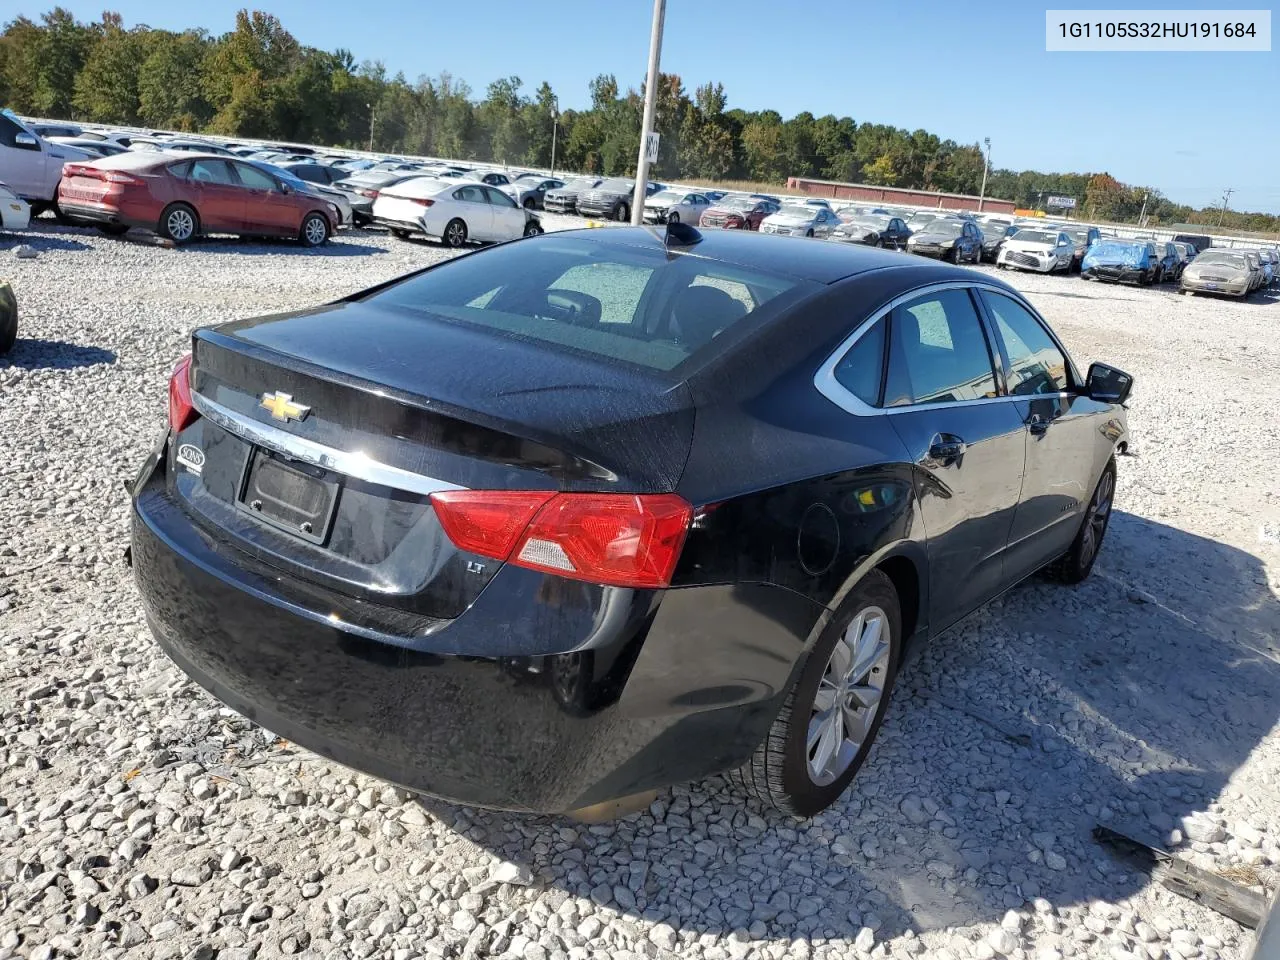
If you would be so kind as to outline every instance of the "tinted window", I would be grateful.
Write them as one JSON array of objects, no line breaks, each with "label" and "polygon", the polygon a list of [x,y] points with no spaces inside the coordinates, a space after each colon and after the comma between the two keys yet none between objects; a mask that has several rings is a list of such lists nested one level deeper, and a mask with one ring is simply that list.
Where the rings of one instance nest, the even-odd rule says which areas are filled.
[{"label": "tinted window", "polygon": [[251,189],[273,191],[277,189],[277,182],[264,171],[247,164],[236,164],[236,168],[243,185]]},{"label": "tinted window", "polygon": [[804,281],[728,264],[709,264],[695,257],[667,257],[664,250],[546,236],[538,241],[495,248],[478,257],[464,257],[403,281],[371,296],[379,305],[484,329],[497,335],[539,342],[660,370],[669,371],[728,331],[762,322],[801,293],[817,286]]},{"label": "tinted window", "polygon": [[2,114],[0,114],[0,145],[11,147],[15,146],[15,137],[20,133],[25,132],[20,125]]},{"label": "tinted window", "polygon": [[490,203],[497,206],[510,208],[518,206],[514,200],[500,191],[491,187],[485,187],[484,191]]},{"label": "tinted window", "polygon": [[867,332],[861,336],[835,367],[833,373],[836,380],[846,389],[870,406],[879,405],[884,353],[886,320],[881,319]]},{"label": "tinted window", "polygon": [[894,310],[892,315],[890,360],[885,395],[885,406],[970,400],[995,396],[996,386],[985,337],[968,291],[957,289],[930,294]]},{"label": "tinted window", "polygon": [[481,203],[487,202],[482,188],[478,186],[465,186],[455,191],[453,195],[455,199],[468,202]]},{"label": "tinted window", "polygon": [[190,160],[169,165],[167,169],[174,176],[180,178],[187,178],[190,174],[192,163]]},{"label": "tinted window", "polygon": [[328,179],[325,175],[325,171],[317,165],[302,164],[291,168],[290,173],[302,180],[314,183],[327,183]]},{"label": "tinted window", "polygon": [[239,181],[234,176],[227,161],[217,160],[199,160],[193,162],[189,176],[191,180],[204,183],[228,185],[238,185]]},{"label": "tinted window", "polygon": [[1008,297],[993,293],[984,293],[1004,344],[1011,368],[1008,384],[1009,392],[1016,395],[1055,393],[1069,389],[1066,358],[1039,320],[1020,304]]}]

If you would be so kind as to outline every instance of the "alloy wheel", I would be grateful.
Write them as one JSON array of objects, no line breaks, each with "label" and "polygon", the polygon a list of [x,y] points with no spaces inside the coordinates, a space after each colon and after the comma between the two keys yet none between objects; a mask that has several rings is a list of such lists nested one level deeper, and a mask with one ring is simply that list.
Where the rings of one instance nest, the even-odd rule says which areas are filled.
[{"label": "alloy wheel", "polygon": [[456,247],[460,247],[465,243],[466,237],[466,230],[464,225],[459,221],[453,221],[448,226],[446,230],[446,239],[449,246]]},{"label": "alloy wheel", "polygon": [[166,224],[169,235],[176,242],[182,242],[190,239],[194,231],[194,219],[187,210],[180,208],[171,211],[167,219]]},{"label": "alloy wheel", "polygon": [[305,226],[305,235],[308,245],[317,246],[323,243],[326,238],[327,231],[324,222],[318,217],[309,218]]},{"label": "alloy wheel", "polygon": [[879,606],[868,606],[859,611],[833,649],[814,697],[806,740],[808,775],[815,785],[822,786],[833,782],[849,768],[860,751],[881,708],[884,687],[888,679],[891,652],[889,619]]},{"label": "alloy wheel", "polygon": [[1083,530],[1080,551],[1080,563],[1082,568],[1087,568],[1095,558],[1105,533],[1112,505],[1115,478],[1113,473],[1109,468],[1103,475],[1090,503]]}]

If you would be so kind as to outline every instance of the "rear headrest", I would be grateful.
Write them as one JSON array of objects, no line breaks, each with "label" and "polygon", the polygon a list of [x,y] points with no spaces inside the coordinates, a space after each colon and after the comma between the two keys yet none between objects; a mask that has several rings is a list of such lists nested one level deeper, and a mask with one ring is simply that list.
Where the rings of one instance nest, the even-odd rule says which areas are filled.
[{"label": "rear headrest", "polygon": [[746,314],[746,307],[723,290],[711,286],[698,285],[686,287],[677,294],[672,305],[670,327],[673,337],[695,349],[709,342],[721,331]]}]

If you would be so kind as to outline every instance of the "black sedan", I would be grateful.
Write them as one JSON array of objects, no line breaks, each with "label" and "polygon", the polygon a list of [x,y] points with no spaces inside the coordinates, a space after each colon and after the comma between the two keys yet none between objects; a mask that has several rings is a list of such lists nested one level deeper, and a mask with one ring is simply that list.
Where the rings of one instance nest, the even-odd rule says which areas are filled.
[{"label": "black sedan", "polygon": [[911,232],[900,217],[888,215],[863,214],[847,218],[830,234],[830,239],[879,247],[887,247],[900,250],[905,248]]},{"label": "black sedan", "polygon": [[132,557],[147,616],[159,644],[184,671],[226,703],[284,737],[337,761],[424,793],[472,804],[532,811],[569,811],[725,770],[778,809],[810,816],[838,799],[869,752],[906,653],[1042,567],[1071,584],[1089,575],[1108,526],[1118,453],[1128,441],[1124,405],[1130,378],[1098,364],[1084,378],[1033,306],[1011,287],[973,272],[864,247],[683,227],[666,231],[626,228],[548,234],[461,256],[323,307],[200,329],[169,383],[169,425],[133,483]]},{"label": "black sedan", "polygon": [[970,220],[949,217],[936,219],[927,223],[910,236],[907,245],[909,252],[939,259],[945,259],[957,264],[966,262],[979,263],[982,257],[983,245],[983,233],[976,223]]}]

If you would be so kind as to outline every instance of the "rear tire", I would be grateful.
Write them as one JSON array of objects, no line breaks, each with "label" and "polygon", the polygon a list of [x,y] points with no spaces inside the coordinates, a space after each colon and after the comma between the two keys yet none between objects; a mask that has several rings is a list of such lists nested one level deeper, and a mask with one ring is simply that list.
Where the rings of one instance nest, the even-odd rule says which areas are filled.
[{"label": "rear tire", "polygon": [[15,343],[18,326],[18,313],[16,300],[11,287],[7,282],[0,282],[0,355],[5,355],[11,350]]},{"label": "rear tire", "polygon": [[157,229],[157,233],[177,245],[186,244],[199,233],[199,218],[194,208],[187,204],[179,202],[171,204],[162,212]]},{"label": "rear tire", "polygon": [[466,224],[461,218],[455,218],[446,225],[443,235],[443,241],[446,246],[457,249],[465,246],[468,238],[468,232]]},{"label": "rear tire", "polygon": [[328,242],[331,234],[331,229],[328,219],[318,212],[311,212],[304,217],[298,232],[298,240],[306,247],[313,248],[321,246]]},{"label": "rear tire", "polygon": [[[811,817],[832,804],[843,794],[865,760],[883,720],[899,663],[902,649],[900,600],[892,583],[884,573],[874,569],[853,589],[810,653],[769,732],[747,764],[731,774],[741,789],[764,803],[795,817]],[[821,732],[830,729],[823,718],[834,713],[840,722],[829,740]],[[823,750],[838,738],[830,762],[822,763]],[[867,637],[867,631],[878,622],[879,632],[874,641]],[[857,640],[868,640],[862,655],[858,654]],[[820,710],[820,700],[833,704],[826,710]],[[874,697],[872,706],[861,705]]]},{"label": "rear tire", "polygon": [[1087,507],[1080,529],[1067,552],[1046,569],[1047,576],[1066,584],[1078,584],[1088,577],[1101,550],[1113,506],[1116,478],[1116,464],[1113,456],[1104,469]]}]

